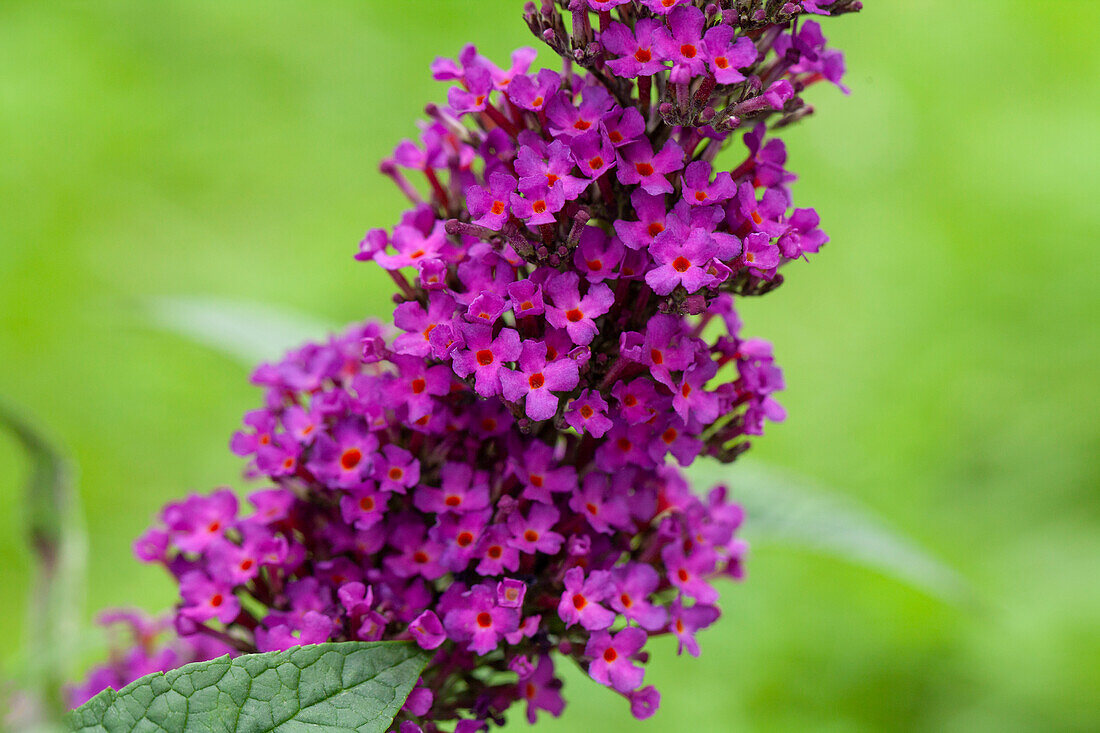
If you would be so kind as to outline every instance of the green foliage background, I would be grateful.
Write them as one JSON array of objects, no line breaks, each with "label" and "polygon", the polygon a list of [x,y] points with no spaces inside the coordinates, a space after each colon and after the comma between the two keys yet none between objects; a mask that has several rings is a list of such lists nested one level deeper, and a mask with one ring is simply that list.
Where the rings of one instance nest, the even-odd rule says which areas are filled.
[{"label": "green foliage background", "polygon": [[[932,731],[1100,729],[1100,501],[1100,314],[1096,185],[1100,4],[1088,0],[868,2],[863,14],[825,22],[826,35],[847,52],[851,98],[821,86],[809,95],[820,114],[788,135],[799,203],[817,206],[834,241],[811,264],[793,266],[786,286],[745,310],[748,332],[771,338],[788,377],[789,422],[773,428],[752,453],[855,497],[961,571],[977,590],[974,605],[950,606],[859,568],[797,551],[761,546],[752,557],[748,583],[724,589],[725,618],[703,637],[703,658],[677,658],[669,644],[657,644],[648,679],[661,687],[665,704],[649,730]],[[259,402],[239,365],[216,353],[148,327],[142,308],[155,296],[204,294],[280,304],[338,322],[388,313],[390,286],[377,270],[350,260],[362,231],[394,222],[403,202],[374,167],[443,89],[428,78],[429,60],[473,40],[497,61],[529,40],[517,0],[350,0],[314,3],[113,0],[99,3],[4,0],[0,2],[0,396],[20,404],[73,452],[91,539],[88,612],[124,603],[159,609],[173,600],[166,577],[131,560],[129,544],[167,499],[239,480],[241,464],[225,447],[241,413]],[[18,494],[24,467],[13,443],[0,441],[0,659],[13,664],[22,640],[30,572]],[[628,730],[634,727],[623,702],[572,674],[566,715],[540,730]]]}]

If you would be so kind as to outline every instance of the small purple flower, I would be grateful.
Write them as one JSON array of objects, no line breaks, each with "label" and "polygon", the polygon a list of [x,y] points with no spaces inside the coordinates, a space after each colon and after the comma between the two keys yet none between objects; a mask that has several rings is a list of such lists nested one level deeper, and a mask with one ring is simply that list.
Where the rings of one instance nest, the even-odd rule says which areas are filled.
[{"label": "small purple flower", "polygon": [[519,566],[519,551],[509,543],[510,533],[505,527],[498,524],[493,526],[483,537],[478,548],[480,560],[476,568],[477,574],[491,576],[500,575],[506,572],[515,572]]},{"label": "small purple flower", "polygon": [[656,156],[649,141],[642,140],[625,146],[617,151],[617,165],[616,174],[619,181],[626,185],[638,185],[646,192],[652,195],[673,192],[673,187],[666,176],[680,170],[683,166],[683,151],[676,142],[669,140]]},{"label": "small purple flower", "polygon": [[746,265],[758,272],[767,272],[778,266],[780,259],[780,251],[778,246],[772,242],[770,237],[766,234],[761,232],[756,232],[744,238],[744,252],[742,257]]},{"label": "small purple flower", "polygon": [[461,606],[448,611],[444,617],[443,624],[449,636],[458,642],[468,642],[467,649],[476,654],[486,654],[497,647],[503,635],[518,628],[519,614],[514,608],[502,608],[495,603],[495,593],[486,586],[479,585],[464,594]]},{"label": "small purple flower", "polygon": [[470,466],[461,463],[445,462],[440,471],[442,488],[422,487],[415,492],[414,499],[415,506],[425,512],[442,513],[450,512],[461,513],[479,511],[489,506],[489,492],[485,474],[480,471],[475,472]]},{"label": "small purple flower", "polygon": [[527,702],[526,716],[530,724],[534,724],[537,719],[537,711],[541,709],[551,713],[555,717],[559,717],[564,708],[564,701],[561,696],[560,691],[561,683],[554,675],[554,665],[550,656],[545,654],[539,657],[539,661],[533,673],[519,684],[523,699]]},{"label": "small purple flower", "polygon": [[813,208],[796,208],[788,220],[789,229],[779,238],[777,244],[784,257],[791,259],[797,258],[806,253],[817,253],[822,245],[828,241],[828,236],[818,228],[819,222],[819,217]]},{"label": "small purple flower", "polygon": [[384,252],[378,252],[374,257],[374,261],[387,270],[394,270],[409,266],[415,266],[419,261],[446,257],[448,244],[441,221],[433,227],[430,234],[426,235],[414,227],[405,225],[395,226],[392,244],[397,253],[392,255]]},{"label": "small purple flower", "polygon": [[500,380],[499,375],[504,362],[512,362],[519,358],[521,350],[519,335],[514,329],[503,329],[494,339],[492,326],[472,323],[463,323],[458,326],[465,340],[465,349],[456,351],[453,362],[454,371],[462,378],[474,374],[476,391],[484,397],[490,397],[500,393]]},{"label": "small purple flower", "polygon": [[668,295],[678,286],[682,285],[689,294],[701,289],[707,280],[707,276],[703,269],[707,263],[716,253],[716,248],[710,234],[704,230],[695,229],[684,239],[680,239],[674,230],[667,230],[658,236],[650,248],[650,252],[658,266],[648,272],[645,278],[647,284],[659,295]]},{"label": "small purple flower", "polygon": [[673,391],[672,405],[679,417],[686,423],[693,419],[703,424],[711,424],[718,416],[718,399],[716,394],[705,389],[705,384],[716,374],[718,367],[712,360],[707,359],[695,364],[684,372],[679,384]]},{"label": "small purple flower", "polygon": [[517,318],[540,315],[545,311],[541,288],[538,284],[529,279],[525,279],[511,283],[506,287],[509,298],[509,305]]},{"label": "small purple flower", "polygon": [[505,578],[498,583],[497,588],[497,605],[503,608],[521,608],[523,604],[527,589],[527,585],[522,581],[510,578]]},{"label": "small purple flower", "polygon": [[665,222],[667,211],[664,195],[651,195],[640,189],[636,189],[631,195],[632,208],[639,221],[616,220],[613,227],[625,246],[633,250],[640,250],[648,248],[656,236],[665,230]]},{"label": "small purple flower", "polygon": [[581,296],[579,289],[579,276],[573,272],[564,272],[553,277],[545,286],[545,290],[552,300],[553,305],[546,308],[546,320],[555,327],[565,329],[573,343],[580,345],[588,345],[598,332],[594,319],[607,313],[614,301],[613,293],[605,284],[599,283],[590,285],[585,295]]},{"label": "small purple flower", "polygon": [[616,164],[615,151],[610,141],[606,136],[602,129],[592,129],[573,138],[570,142],[570,148],[577,165],[585,176],[591,179],[597,179]]},{"label": "small purple flower", "polygon": [[609,591],[607,573],[603,571],[595,571],[586,580],[583,571],[580,567],[573,567],[564,574],[564,589],[558,607],[558,614],[568,627],[578,623],[587,630],[596,631],[610,627],[615,618],[615,614],[602,606],[600,602],[607,598]]},{"label": "small purple flower", "polygon": [[224,624],[229,624],[235,619],[240,611],[240,603],[230,586],[214,581],[201,571],[195,570],[183,574],[180,578],[180,594],[183,602],[180,611],[181,615],[198,623],[212,619],[216,619]]},{"label": "small purple flower", "polygon": [[631,692],[628,697],[630,701],[631,712],[634,717],[639,720],[643,720],[652,716],[658,708],[660,703],[660,693],[651,685],[644,688]]},{"label": "small purple flower", "polygon": [[365,424],[358,420],[348,420],[339,424],[334,432],[333,439],[325,435],[318,436],[308,467],[315,475],[340,487],[348,487],[360,484],[372,469],[378,445],[377,438],[369,432]]},{"label": "small purple flower", "polygon": [[662,553],[669,581],[684,594],[696,599],[699,603],[712,604],[718,599],[717,591],[704,578],[714,570],[715,559],[710,551],[700,550],[687,555],[676,543],[666,547]]},{"label": "small purple flower", "polygon": [[488,189],[475,185],[469,187],[466,191],[466,198],[473,223],[499,232],[509,217],[509,206],[512,195],[516,189],[516,179],[508,174],[497,172],[490,176]]},{"label": "small purple flower", "polygon": [[574,251],[573,263],[579,271],[583,273],[589,282],[600,282],[614,276],[614,272],[623,258],[624,247],[617,237],[607,235],[597,227],[586,226],[580,236],[579,246]]},{"label": "small purple flower", "polygon": [[556,94],[550,101],[545,110],[550,131],[557,137],[573,137],[596,127],[600,121],[611,109],[614,103],[612,97],[604,88],[597,86],[589,86],[584,89],[580,105],[575,107],[572,103],[571,95],[563,91]]},{"label": "small purple flower", "polygon": [[562,181],[558,181],[548,187],[545,183],[521,184],[519,193],[511,193],[510,200],[512,213],[518,218],[523,220],[530,225],[550,224],[556,220],[555,214],[563,208],[566,198]]},{"label": "small purple flower", "polygon": [[409,451],[394,445],[387,445],[382,448],[382,457],[377,457],[374,464],[374,478],[378,481],[380,490],[404,494],[407,488],[415,486],[419,480],[420,474],[419,462]]},{"label": "small purple flower", "polygon": [[630,657],[639,652],[647,640],[647,633],[638,627],[627,627],[612,636],[609,632],[603,631],[594,634],[590,637],[585,649],[585,655],[590,658],[589,675],[597,682],[609,686],[622,693],[629,693],[640,686],[644,677],[644,669],[631,661]]},{"label": "small purple flower", "polygon": [[666,15],[673,11],[678,6],[690,0],[641,0],[641,4],[657,15]]},{"label": "small purple flower", "polygon": [[553,448],[541,442],[536,442],[519,455],[513,456],[510,460],[511,471],[523,486],[523,498],[546,504],[553,504],[552,493],[569,493],[577,487],[576,469],[569,465],[560,465],[555,457]]},{"label": "small purple flower", "polygon": [[173,543],[183,552],[201,552],[212,543],[221,539],[227,530],[234,526],[238,506],[236,497],[230,490],[220,490],[207,497],[192,495],[182,502],[169,504],[162,512],[162,520],[171,533]]},{"label": "small purple flower", "polygon": [[595,531],[609,534],[618,529],[625,529],[629,524],[629,516],[624,497],[617,492],[610,490],[607,476],[598,472],[592,472],[585,477],[581,490],[570,497],[569,507],[584,517]]},{"label": "small purple flower", "polygon": [[393,344],[395,353],[420,357],[424,357],[431,353],[430,335],[436,327],[449,321],[455,310],[455,302],[451,296],[442,292],[432,292],[428,298],[428,307],[426,311],[417,301],[404,302],[396,307],[394,314],[394,325],[408,333],[395,337]]},{"label": "small purple flower", "polygon": [[631,106],[616,112],[611,112],[603,118],[601,124],[608,140],[615,148],[631,143],[641,137],[645,132],[645,121],[640,112]]},{"label": "small purple flower", "polygon": [[322,643],[329,640],[333,626],[331,619],[317,611],[311,610],[304,613],[298,622],[288,618],[280,619],[284,623],[275,623],[266,628],[257,628],[255,633],[257,651],[282,651],[296,646]]},{"label": "small purple flower", "polygon": [[612,573],[614,590],[610,597],[609,604],[613,609],[622,614],[629,621],[633,621],[643,628],[653,632],[667,624],[668,614],[666,610],[649,602],[649,596],[657,590],[660,580],[656,570],[652,566],[639,563],[632,563],[615,569]]},{"label": "small purple flower", "polygon": [[705,18],[701,10],[690,5],[673,8],[668,18],[669,35],[661,39],[659,46],[662,56],[674,62],[674,74],[685,74],[691,76],[702,75],[705,71],[705,52],[702,36]]},{"label": "small purple flower", "polygon": [[531,554],[539,552],[549,555],[556,555],[565,539],[562,535],[552,530],[561,515],[553,506],[536,502],[532,504],[526,516],[516,511],[508,517],[508,527],[512,534],[509,544],[520,551]]},{"label": "small purple flower", "polygon": [[534,78],[527,75],[518,75],[513,78],[507,92],[510,100],[520,108],[535,112],[542,110],[560,87],[561,81],[560,75],[549,69],[540,69]]},{"label": "small purple flower", "polygon": [[421,648],[429,650],[438,648],[446,639],[442,624],[434,612],[430,610],[425,610],[412,621],[409,626],[409,632],[412,637]]},{"label": "small purple flower", "polygon": [[485,291],[471,301],[464,316],[468,322],[494,324],[506,309],[506,302],[502,296],[492,291]]},{"label": "small purple flower", "polygon": [[698,657],[700,653],[699,645],[695,638],[695,633],[699,630],[706,628],[719,618],[720,613],[718,608],[711,605],[699,604],[689,607],[684,606],[678,597],[673,603],[671,610],[671,621],[668,627],[678,639],[678,654],[682,654],[685,648],[691,656]]},{"label": "small purple flower", "polygon": [[500,373],[502,392],[505,399],[515,402],[525,398],[525,409],[527,416],[533,420],[547,420],[557,412],[559,399],[553,392],[571,391],[580,380],[577,363],[567,357],[547,364],[545,348],[540,342],[529,340],[523,342],[522,349],[518,362],[518,371],[507,370]]},{"label": "small purple flower", "polygon": [[738,193],[737,187],[733,182],[728,172],[719,172],[713,183],[710,181],[711,165],[705,161],[694,161],[687,166],[682,177],[682,187],[683,199],[692,206],[700,206],[727,201]]},{"label": "small purple flower", "polygon": [[571,401],[565,414],[565,419],[568,424],[580,433],[587,433],[596,438],[602,437],[611,427],[613,423],[606,415],[607,405],[598,391],[585,389],[579,397]]},{"label": "small purple flower", "polygon": [[369,529],[382,520],[389,497],[388,493],[379,492],[372,482],[368,482],[358,487],[353,487],[340,497],[341,514],[345,522],[352,524],[359,530],[365,530]]},{"label": "small purple flower", "polygon": [[755,45],[749,37],[741,36],[733,43],[734,30],[730,25],[720,24],[709,29],[704,36],[704,46],[707,63],[718,84],[733,84],[743,81],[745,77],[739,70],[752,65],[759,55]]},{"label": "small purple flower", "polygon": [[608,52],[619,57],[608,61],[608,65],[614,74],[623,78],[634,78],[638,76],[649,76],[665,69],[665,58],[662,54],[662,49],[668,42],[669,34],[663,23],[649,18],[641,18],[635,24],[633,32],[622,23],[614,22],[600,34],[600,41]]}]

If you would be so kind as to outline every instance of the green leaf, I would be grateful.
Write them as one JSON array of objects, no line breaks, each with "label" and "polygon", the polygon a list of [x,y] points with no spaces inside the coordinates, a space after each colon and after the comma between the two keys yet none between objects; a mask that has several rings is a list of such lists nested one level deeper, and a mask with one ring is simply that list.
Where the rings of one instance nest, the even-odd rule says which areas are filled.
[{"label": "green leaf", "polygon": [[953,604],[973,600],[972,589],[962,576],[852,500],[822,489],[811,480],[743,459],[733,467],[708,461],[697,461],[686,471],[694,485],[701,488],[720,483],[730,486],[731,497],[746,509],[745,536],[756,544],[772,543],[797,546],[873,569]]},{"label": "green leaf", "polygon": [[431,657],[411,642],[340,642],[298,647],[285,651],[221,658],[143,677],[118,691],[107,689],[67,716],[69,730],[84,733],[110,733],[136,731],[152,731],[168,733],[217,732],[236,733],[277,731],[290,732],[320,731],[372,733],[386,732]]},{"label": "green leaf", "polygon": [[306,315],[264,304],[195,296],[160,297],[150,304],[149,313],[152,324],[163,330],[181,335],[229,356],[251,368],[255,363],[277,359],[288,349],[306,340],[316,340],[335,330],[333,326]]},{"label": "green leaf", "polygon": [[28,622],[21,678],[29,712],[25,725],[38,724],[60,714],[64,709],[61,694],[63,684],[70,678],[77,655],[72,652],[82,645],[79,639],[84,596],[84,568],[86,559],[87,541],[71,466],[59,450],[30,422],[0,402],[0,425],[16,437],[28,459],[30,470],[26,484],[24,504],[28,537],[34,560],[34,574],[28,605]]}]

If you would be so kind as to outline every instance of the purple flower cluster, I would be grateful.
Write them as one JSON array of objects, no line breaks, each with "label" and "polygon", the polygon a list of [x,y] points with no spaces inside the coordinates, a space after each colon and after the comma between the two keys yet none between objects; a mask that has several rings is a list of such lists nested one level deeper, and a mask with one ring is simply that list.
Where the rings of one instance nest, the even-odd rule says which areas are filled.
[{"label": "purple flower cluster", "polygon": [[[681,652],[700,653],[695,634],[719,618],[714,578],[740,575],[745,544],[735,536],[743,513],[720,486],[703,498],[692,493],[678,469],[705,455],[729,463],[783,411],[772,395],[784,386],[768,342],[743,338],[734,298],[764,294],[782,283],[781,266],[816,252],[827,241],[813,209],[792,207],[784,143],[767,134],[809,113],[800,93],[820,79],[839,83],[844,61],[802,13],[833,14],[858,9],[857,2],[707,4],[668,0],[574,0],[526,7],[526,23],[563,58],[563,71],[530,70],[535,51],[522,48],[502,70],[467,46],[457,58],[433,63],[434,78],[451,82],[447,106],[431,105],[419,141],[403,141],[381,167],[413,203],[394,229],[368,231],[357,257],[385,268],[398,287],[392,328],[370,322],[257,369],[252,380],[266,389],[264,407],[248,414],[230,446],[269,487],[251,494],[246,512],[228,489],[171,504],[134,548],[141,560],[163,564],[180,583],[174,628],[188,655],[272,650],[333,640],[411,639],[436,654],[395,724],[401,733],[482,730],[521,700],[532,723],[541,709],[558,716],[564,704],[554,666],[567,658],[625,697],[639,719],[656,711],[659,693],[643,681],[648,637],[673,634]],[[147,654],[136,667],[116,660],[80,691],[82,696],[150,667]],[[718,170],[715,158],[740,129],[747,154],[733,170]],[[181,663],[177,651],[152,666]]]}]

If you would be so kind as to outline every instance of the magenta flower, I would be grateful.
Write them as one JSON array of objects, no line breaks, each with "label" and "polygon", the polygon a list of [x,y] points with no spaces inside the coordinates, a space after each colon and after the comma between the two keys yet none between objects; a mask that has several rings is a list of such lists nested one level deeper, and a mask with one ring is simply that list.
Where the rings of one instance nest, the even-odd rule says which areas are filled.
[{"label": "magenta flower", "polygon": [[598,603],[606,599],[610,589],[607,584],[607,573],[603,571],[595,571],[586,580],[582,568],[574,567],[564,574],[564,587],[558,607],[558,616],[569,626],[577,624],[590,631],[595,631],[608,628],[614,622],[615,614]]},{"label": "magenta flower", "polygon": [[515,178],[505,173],[498,172],[491,175],[489,181],[490,185],[487,189],[477,185],[470,186],[466,191],[466,198],[474,223],[499,232],[508,219],[511,197],[516,189],[517,183]]},{"label": "magenta flower", "polygon": [[601,120],[612,108],[613,100],[609,92],[598,86],[589,86],[583,90],[581,104],[574,106],[571,95],[565,92],[560,92],[551,99],[546,109],[549,130],[556,135],[564,137],[576,136],[596,127]]},{"label": "magenta flower", "polygon": [[572,138],[570,148],[577,165],[585,176],[591,179],[598,178],[615,165],[616,161],[614,148],[602,129],[596,128]]},{"label": "magenta flower", "polygon": [[735,30],[730,26],[722,24],[713,27],[707,31],[704,37],[704,51],[709,68],[719,84],[733,84],[743,81],[746,77],[738,70],[748,67],[756,61],[758,54],[756,47],[750,38],[743,36],[734,41]]},{"label": "magenta flower", "polygon": [[540,343],[531,340],[523,342],[517,371],[508,370],[501,372],[502,392],[505,399],[516,402],[524,398],[526,415],[533,420],[545,420],[557,413],[559,398],[553,393],[572,390],[579,381],[578,366],[572,359],[564,358],[547,364],[545,349]]},{"label": "magenta flower", "polygon": [[598,391],[590,390],[584,390],[579,397],[570,402],[565,417],[566,422],[578,432],[587,433],[597,438],[602,437],[611,427],[614,423],[606,415],[608,406]]},{"label": "magenta flower", "polygon": [[414,504],[423,511],[439,513],[453,512],[458,513],[473,512],[485,509],[489,503],[489,494],[486,479],[482,472],[476,472],[468,465],[456,463],[443,464],[441,471],[442,488],[425,487],[414,496]]},{"label": "magenta flower", "polygon": [[526,279],[510,283],[507,287],[510,307],[517,318],[541,315],[545,309],[540,286],[532,281]]},{"label": "magenta flower", "polygon": [[668,141],[657,154],[653,154],[653,149],[649,141],[639,141],[625,146],[617,151],[617,165],[616,174],[620,182],[627,185],[638,185],[647,193],[653,195],[673,192],[673,187],[666,176],[683,168],[683,152],[679,145],[672,141]]},{"label": "magenta flower", "polygon": [[713,182],[710,181],[711,165],[704,161],[695,161],[687,166],[682,177],[682,187],[683,199],[690,205],[699,206],[725,202],[737,194],[737,188],[728,172],[719,172]]},{"label": "magenta flower", "polygon": [[602,283],[590,285],[585,296],[580,295],[578,274],[571,272],[566,272],[553,277],[544,288],[554,304],[546,309],[546,320],[553,326],[564,329],[575,344],[586,345],[590,343],[598,332],[594,319],[607,313],[615,299],[610,289]]},{"label": "magenta flower", "polygon": [[526,584],[519,580],[511,578],[505,578],[498,583],[497,588],[497,605],[503,608],[522,608],[527,588]]},{"label": "magenta flower", "polygon": [[610,533],[617,529],[625,529],[630,521],[623,495],[611,491],[608,479],[605,475],[594,472],[586,476],[580,492],[573,494],[569,503],[570,508],[585,518],[593,529],[601,533]]},{"label": "magenta flower", "polygon": [[523,220],[530,225],[548,224],[557,220],[555,214],[562,209],[565,203],[564,185],[560,180],[548,186],[545,182],[537,182],[521,184],[519,193],[510,194],[511,211],[518,218]]},{"label": "magenta flower", "polygon": [[668,614],[665,609],[651,604],[648,597],[657,590],[660,579],[655,569],[648,565],[634,563],[616,569],[612,575],[614,587],[608,604],[627,619],[650,631],[655,631],[667,624]]},{"label": "magenta flower", "polygon": [[561,514],[552,506],[539,503],[533,503],[526,517],[516,511],[508,517],[508,527],[513,536],[509,541],[511,546],[523,552],[532,554],[539,552],[553,555],[557,554],[565,538],[552,529],[558,522]]},{"label": "magenta flower", "polygon": [[744,241],[744,252],[742,256],[746,265],[761,273],[769,271],[776,267],[780,261],[780,254],[779,247],[773,243],[766,234],[758,232],[749,235]]},{"label": "magenta flower", "polygon": [[180,592],[183,603],[180,612],[182,616],[200,623],[214,618],[224,624],[229,624],[236,618],[240,610],[240,602],[234,594],[231,586],[216,582],[208,577],[202,571],[195,570],[186,573],[180,577]]},{"label": "magenta flower", "polygon": [[640,686],[644,677],[644,669],[632,661],[631,657],[640,651],[647,639],[647,634],[641,629],[634,627],[628,627],[613,635],[605,631],[594,634],[590,637],[585,649],[585,655],[592,659],[589,668],[590,677],[600,683],[609,686],[620,692],[629,693]]},{"label": "magenta flower", "polygon": [[510,100],[520,108],[535,112],[543,109],[560,87],[561,79],[557,73],[548,69],[541,69],[534,78],[526,75],[518,75],[513,78],[508,90]]},{"label": "magenta flower", "polygon": [[714,606],[697,604],[690,607],[684,607],[678,598],[672,603],[670,629],[678,639],[678,654],[682,654],[685,648],[692,657],[699,657],[700,649],[695,637],[696,632],[709,626],[720,617],[720,611]]},{"label": "magenta flower", "polygon": [[503,363],[514,361],[519,358],[521,350],[519,334],[511,329],[503,329],[494,339],[491,326],[472,323],[463,323],[458,327],[465,341],[465,350],[457,351],[453,363],[454,372],[462,378],[474,374],[476,392],[484,397],[490,397],[500,393],[500,372],[504,368]]},{"label": "magenta flower", "polygon": [[649,76],[665,69],[665,57],[662,50],[667,44],[669,35],[664,24],[650,18],[642,18],[636,22],[633,32],[626,26],[618,22],[613,22],[608,29],[601,34],[601,39],[607,51],[619,57],[609,61],[608,65],[617,76],[624,78],[634,78],[638,76]]},{"label": "magenta flower", "polygon": [[527,703],[526,715],[529,723],[534,724],[537,719],[537,711],[541,709],[551,713],[555,717],[559,717],[564,708],[564,701],[561,696],[560,691],[561,684],[554,675],[554,665],[549,655],[542,655],[533,673],[522,682],[521,687],[523,697]]},{"label": "magenta flower", "polygon": [[420,647],[428,650],[438,648],[446,639],[442,624],[434,612],[426,609],[409,624],[409,632]]},{"label": "magenta flower", "polygon": [[584,273],[588,282],[600,282],[613,277],[624,255],[623,245],[615,236],[609,237],[601,230],[595,227],[586,226],[581,234],[578,247],[574,252],[574,265],[578,271]]},{"label": "magenta flower", "polygon": [[699,75],[705,73],[705,52],[702,35],[705,19],[702,11],[692,5],[685,5],[672,9],[668,19],[669,35],[662,38],[659,44],[662,55],[674,63],[673,73],[691,76]]}]

